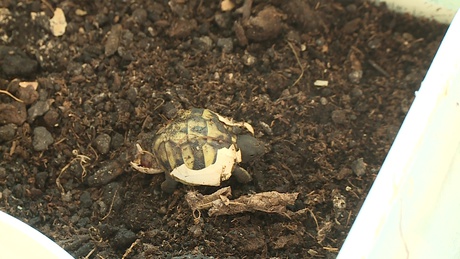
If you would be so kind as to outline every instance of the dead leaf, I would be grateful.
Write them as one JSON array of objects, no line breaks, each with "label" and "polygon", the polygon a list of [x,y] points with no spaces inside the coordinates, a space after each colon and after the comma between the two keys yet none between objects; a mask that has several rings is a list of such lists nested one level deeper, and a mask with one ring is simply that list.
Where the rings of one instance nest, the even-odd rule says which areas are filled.
[{"label": "dead leaf", "polygon": [[289,214],[287,210],[286,206],[295,202],[299,193],[281,193],[273,191],[241,196],[234,200],[230,200],[231,192],[231,187],[225,187],[209,195],[203,195],[197,192],[188,192],[186,195],[186,200],[193,211],[207,209],[210,216],[229,215],[245,212],[252,212],[259,211],[269,213],[275,213],[289,218]]}]

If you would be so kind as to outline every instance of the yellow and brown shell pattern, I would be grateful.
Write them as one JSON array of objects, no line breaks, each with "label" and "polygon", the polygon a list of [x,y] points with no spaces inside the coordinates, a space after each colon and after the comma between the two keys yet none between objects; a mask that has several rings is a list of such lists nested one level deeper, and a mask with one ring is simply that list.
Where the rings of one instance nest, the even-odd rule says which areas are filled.
[{"label": "yellow and brown shell pattern", "polygon": [[184,164],[190,169],[195,170],[199,170],[207,167],[215,162],[218,150],[222,148],[227,148],[232,144],[236,144],[236,136],[232,131],[232,127],[223,123],[215,113],[207,109],[193,108],[194,109],[181,111],[181,114],[172,122],[159,130],[156,135],[153,142],[153,150],[159,163],[166,171],[170,172],[174,169]]}]

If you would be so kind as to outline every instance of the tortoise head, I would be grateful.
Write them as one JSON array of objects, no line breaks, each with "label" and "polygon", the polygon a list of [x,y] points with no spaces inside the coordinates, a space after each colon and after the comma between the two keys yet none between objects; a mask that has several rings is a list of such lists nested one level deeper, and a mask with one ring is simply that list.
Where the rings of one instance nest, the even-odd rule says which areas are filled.
[{"label": "tortoise head", "polygon": [[142,149],[142,147],[138,144],[136,144],[136,152],[134,160],[130,162],[131,166],[136,170],[142,173],[151,174],[156,174],[161,173],[165,171],[158,163],[156,157],[151,153],[147,151]]},{"label": "tortoise head", "polygon": [[242,156],[242,162],[249,162],[253,160],[255,158],[264,154],[265,152],[264,144],[251,135],[247,134],[243,135],[238,135],[237,138],[237,147],[241,150]]}]

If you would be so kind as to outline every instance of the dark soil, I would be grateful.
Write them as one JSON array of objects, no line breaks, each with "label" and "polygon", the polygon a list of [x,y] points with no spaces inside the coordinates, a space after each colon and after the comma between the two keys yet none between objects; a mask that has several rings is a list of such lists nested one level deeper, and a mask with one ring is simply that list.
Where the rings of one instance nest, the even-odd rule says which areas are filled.
[{"label": "dark soil", "polygon": [[[193,255],[220,258],[335,258],[370,188],[448,26],[389,11],[386,7],[359,0],[335,1],[254,1],[252,6],[236,0],[234,10],[223,12],[219,1],[178,0],[174,1],[30,1],[0,0],[0,159],[0,209],[19,218],[54,240],[76,258],[189,258]],[[205,194],[218,188],[181,186],[170,196],[159,189],[164,175],[141,175],[129,166],[136,143],[172,119],[178,108],[205,107],[236,120],[249,122],[255,127],[257,137],[266,143],[268,152],[253,163],[243,165],[255,179],[245,186],[231,179],[224,184],[232,186],[234,198],[250,193],[271,191],[300,193],[298,200],[289,209],[298,213],[290,218],[260,212],[214,217],[192,213],[183,196],[191,188]],[[49,20],[57,7],[63,9],[68,25],[64,35],[56,38],[50,31]],[[328,86],[315,85],[316,80],[328,81]],[[20,98],[23,102],[15,101],[8,93]]]}]

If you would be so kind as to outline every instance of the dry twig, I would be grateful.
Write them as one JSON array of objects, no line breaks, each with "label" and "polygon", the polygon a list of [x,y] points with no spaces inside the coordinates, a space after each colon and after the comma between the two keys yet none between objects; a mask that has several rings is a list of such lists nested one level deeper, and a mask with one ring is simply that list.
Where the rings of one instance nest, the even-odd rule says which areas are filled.
[{"label": "dry twig", "polygon": [[20,99],[16,97],[7,91],[5,90],[0,90],[0,94],[5,94],[12,98],[16,101],[22,103],[24,102]]},{"label": "dry twig", "polygon": [[292,44],[288,41],[287,42],[293,53],[299,66],[301,70],[301,73],[295,82],[293,83],[291,87],[292,87],[299,83],[304,74],[304,69],[302,65],[299,57]]},{"label": "dry twig", "polygon": [[130,247],[126,250],[122,257],[122,259],[123,259],[127,258],[132,251],[135,246],[140,243],[141,240],[140,239],[136,239],[135,242],[132,243]]},{"label": "dry twig", "polygon": [[65,190],[64,188],[60,182],[60,178],[62,175],[74,161],[78,161],[83,171],[81,176],[86,175],[86,168],[85,164],[87,164],[89,160],[92,160],[87,156],[79,154],[77,150],[73,150],[72,152],[76,157],[74,158],[67,164],[62,168],[57,178],[56,179],[56,183],[57,187],[61,190],[61,194],[65,194]]},{"label": "dry twig", "polygon": [[110,214],[113,208],[113,206],[116,196],[118,192],[118,189],[116,189],[112,198],[112,199],[109,209],[108,213],[101,219],[101,221],[105,220]]}]

